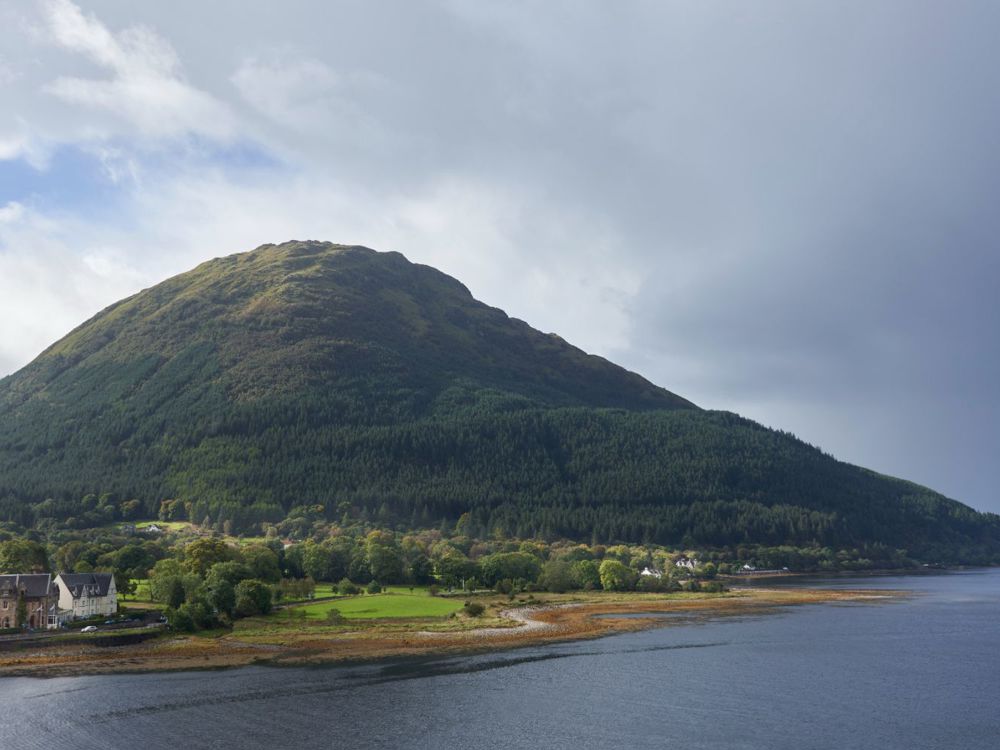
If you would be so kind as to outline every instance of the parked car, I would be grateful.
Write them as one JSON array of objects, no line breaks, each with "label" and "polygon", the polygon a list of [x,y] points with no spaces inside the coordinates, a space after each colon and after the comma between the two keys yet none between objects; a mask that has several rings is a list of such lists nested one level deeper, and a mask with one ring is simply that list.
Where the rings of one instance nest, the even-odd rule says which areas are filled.
[{"label": "parked car", "polygon": [[85,633],[98,632],[98,627],[94,625],[83,627],[80,632]]}]

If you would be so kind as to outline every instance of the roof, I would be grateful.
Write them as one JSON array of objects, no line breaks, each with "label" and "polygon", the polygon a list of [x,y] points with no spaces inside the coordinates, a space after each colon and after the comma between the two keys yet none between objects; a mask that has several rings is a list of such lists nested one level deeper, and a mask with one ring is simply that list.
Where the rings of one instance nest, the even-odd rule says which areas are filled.
[{"label": "roof", "polygon": [[0,576],[0,593],[7,592],[9,595],[16,591],[24,590],[25,596],[31,598],[41,598],[49,595],[52,582],[51,574],[9,574]]},{"label": "roof", "polygon": [[80,573],[78,574],[61,574],[57,577],[57,581],[65,585],[73,598],[78,598],[82,595],[103,597],[108,595],[108,591],[113,579],[113,573]]}]

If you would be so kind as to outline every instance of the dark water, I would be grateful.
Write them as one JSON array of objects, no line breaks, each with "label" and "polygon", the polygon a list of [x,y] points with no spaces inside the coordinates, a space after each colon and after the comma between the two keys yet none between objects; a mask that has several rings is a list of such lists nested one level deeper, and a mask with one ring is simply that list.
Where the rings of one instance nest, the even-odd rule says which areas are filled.
[{"label": "dark water", "polygon": [[822,605],[796,608],[774,615],[686,624],[588,642],[525,649],[498,654],[350,668],[277,669],[256,667],[224,672],[50,679],[0,679],[0,748],[186,748],[594,748],[599,747],[713,749],[1000,748],[1000,569],[925,576],[826,581],[824,585],[904,588],[921,593],[910,600],[878,605]]}]

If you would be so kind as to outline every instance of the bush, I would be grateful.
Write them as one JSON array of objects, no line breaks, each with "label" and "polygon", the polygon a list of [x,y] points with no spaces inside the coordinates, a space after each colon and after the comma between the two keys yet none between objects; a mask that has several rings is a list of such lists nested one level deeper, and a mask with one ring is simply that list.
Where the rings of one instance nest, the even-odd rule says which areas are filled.
[{"label": "bush", "polygon": [[196,628],[194,621],[190,614],[184,606],[177,609],[169,608],[165,611],[169,627],[174,630],[180,632],[194,632]]},{"label": "bush", "polygon": [[366,592],[371,595],[378,594],[382,592],[382,586],[378,583],[373,581],[368,584],[366,588]]},{"label": "bush", "polygon": [[345,577],[339,583],[336,590],[342,595],[356,595],[360,593],[362,589]]},{"label": "bush", "polygon": [[474,617],[479,617],[485,612],[485,606],[478,602],[467,601],[462,609],[467,616]]},{"label": "bush", "polygon": [[646,592],[664,593],[679,590],[680,586],[670,578],[665,575],[659,578],[652,576],[640,576],[635,587],[637,591]]},{"label": "bush", "polygon": [[326,612],[326,622],[329,624],[342,624],[346,619],[339,610],[335,608],[332,608]]}]

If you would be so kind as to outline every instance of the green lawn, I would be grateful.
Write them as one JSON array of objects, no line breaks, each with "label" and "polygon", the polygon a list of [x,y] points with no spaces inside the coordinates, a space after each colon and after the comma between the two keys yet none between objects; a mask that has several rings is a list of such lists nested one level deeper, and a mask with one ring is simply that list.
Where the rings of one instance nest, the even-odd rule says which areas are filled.
[{"label": "green lawn", "polygon": [[[290,607],[272,613],[269,618],[287,618],[289,610],[306,613],[308,619],[324,619],[331,608],[337,608],[345,618],[356,619],[444,617],[461,609],[464,603],[463,599],[434,597],[427,594],[427,587],[415,587],[411,590],[408,586],[386,586],[385,593],[374,595],[366,594],[298,605],[295,600],[285,600]],[[122,600],[122,605],[161,606],[151,603],[148,579],[136,579],[137,590],[135,595]],[[326,582],[316,583],[314,598],[330,597],[335,595],[334,584]]]},{"label": "green lawn", "polygon": [[337,584],[320,582],[316,584],[313,596],[311,599],[302,598],[291,598],[293,597],[284,598],[281,603],[286,604],[292,604],[302,602],[307,602],[313,599],[332,597],[338,595],[334,587]]},{"label": "green lawn", "polygon": [[[296,612],[305,611],[307,618],[324,619],[329,609],[337,609],[345,618],[356,619],[443,617],[457,611],[465,604],[462,600],[433,597],[418,589],[412,595],[406,587],[394,587],[396,592],[374,595],[361,595],[294,607]],[[287,617],[287,612],[278,612],[272,613],[271,617]]]},{"label": "green lawn", "polygon": [[130,595],[127,597],[122,597],[124,601],[128,601],[132,600],[137,601],[150,601],[151,599],[150,588],[148,579],[133,579],[136,585],[135,593]]}]

